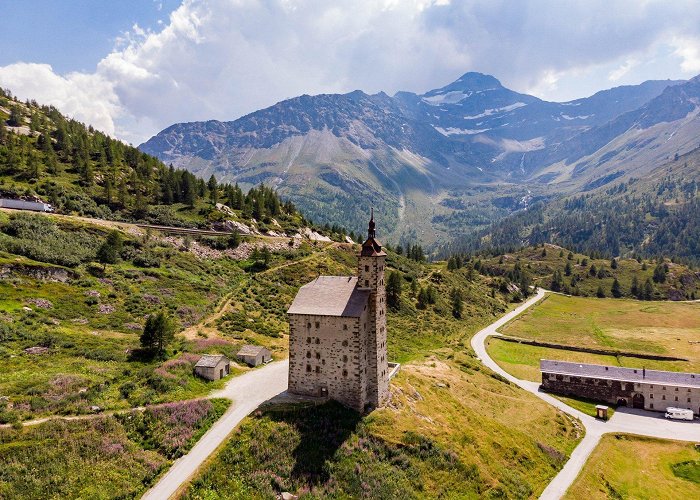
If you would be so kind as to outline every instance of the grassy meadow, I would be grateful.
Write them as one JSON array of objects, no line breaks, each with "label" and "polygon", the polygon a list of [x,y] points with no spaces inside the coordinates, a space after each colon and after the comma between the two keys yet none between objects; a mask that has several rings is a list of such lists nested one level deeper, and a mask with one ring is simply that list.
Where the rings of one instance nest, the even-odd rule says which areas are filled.
[{"label": "grassy meadow", "polygon": [[587,498],[592,499],[639,499],[668,500],[700,497],[700,451],[691,443],[664,440],[627,435],[609,434],[604,436],[564,498],[569,499]]},{"label": "grassy meadow", "polygon": [[493,358],[505,369],[516,376],[529,380],[539,380],[539,360],[543,358],[592,363],[676,371],[700,371],[700,303],[676,302],[651,302],[620,299],[605,299],[574,297],[550,294],[542,301],[502,328],[501,333],[511,336],[566,345],[615,350],[619,352],[684,357],[689,361],[662,361],[643,359],[621,355],[600,355],[518,344],[491,338],[488,342],[488,349]]}]

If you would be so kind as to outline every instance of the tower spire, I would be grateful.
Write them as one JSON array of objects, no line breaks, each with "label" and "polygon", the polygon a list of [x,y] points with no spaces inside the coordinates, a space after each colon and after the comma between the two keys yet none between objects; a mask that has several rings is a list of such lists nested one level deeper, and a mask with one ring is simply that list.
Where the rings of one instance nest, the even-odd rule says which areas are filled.
[{"label": "tower spire", "polygon": [[371,217],[368,226],[368,239],[372,239],[375,238],[376,233],[375,229],[375,225],[373,213],[373,206],[371,209]]}]

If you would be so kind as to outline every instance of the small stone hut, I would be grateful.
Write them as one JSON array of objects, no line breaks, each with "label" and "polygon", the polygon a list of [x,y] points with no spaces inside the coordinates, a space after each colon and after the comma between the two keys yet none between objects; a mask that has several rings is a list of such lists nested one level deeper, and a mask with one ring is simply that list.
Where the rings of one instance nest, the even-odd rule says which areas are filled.
[{"label": "small stone hut", "polygon": [[252,367],[265,363],[271,360],[271,351],[262,346],[248,345],[244,345],[237,354],[237,358],[238,360],[247,364]]},{"label": "small stone hut", "polygon": [[196,364],[194,370],[195,374],[207,380],[214,381],[226,377],[230,372],[230,361],[224,354],[212,355],[204,354]]}]

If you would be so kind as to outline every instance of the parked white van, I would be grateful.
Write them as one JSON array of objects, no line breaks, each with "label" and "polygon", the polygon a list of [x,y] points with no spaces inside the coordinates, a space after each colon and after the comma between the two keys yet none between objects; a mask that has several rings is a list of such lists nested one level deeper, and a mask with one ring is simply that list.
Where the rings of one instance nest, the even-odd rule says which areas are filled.
[{"label": "parked white van", "polygon": [[680,420],[688,420],[692,421],[694,417],[693,415],[693,411],[689,409],[685,409],[670,407],[666,408],[665,418],[669,419]]}]

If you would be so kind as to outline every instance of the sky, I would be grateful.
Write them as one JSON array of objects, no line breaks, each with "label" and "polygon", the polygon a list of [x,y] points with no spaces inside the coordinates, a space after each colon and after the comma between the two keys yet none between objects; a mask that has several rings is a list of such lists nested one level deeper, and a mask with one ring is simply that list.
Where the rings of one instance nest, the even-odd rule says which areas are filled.
[{"label": "sky", "polygon": [[599,90],[656,79],[688,79],[700,73],[700,0],[410,0],[124,0],[104,2],[93,0],[0,0],[3,21],[0,31],[0,85],[21,98],[54,105],[64,113],[130,143],[139,144],[173,123],[211,119],[230,120],[301,94],[347,92],[359,89],[369,93],[407,91],[422,93],[448,84],[470,70],[494,75],[508,88],[558,102],[588,96]]}]

